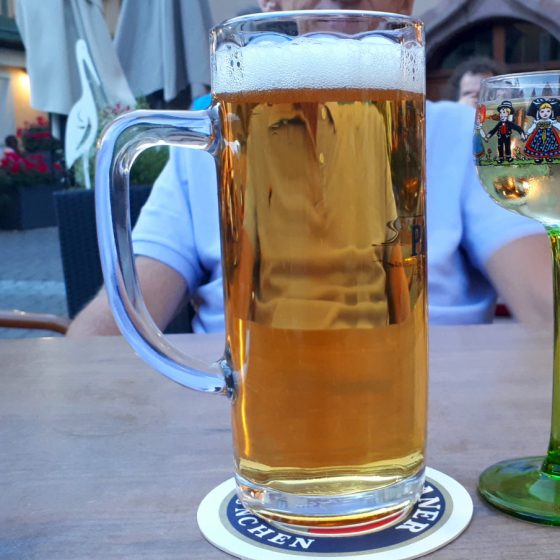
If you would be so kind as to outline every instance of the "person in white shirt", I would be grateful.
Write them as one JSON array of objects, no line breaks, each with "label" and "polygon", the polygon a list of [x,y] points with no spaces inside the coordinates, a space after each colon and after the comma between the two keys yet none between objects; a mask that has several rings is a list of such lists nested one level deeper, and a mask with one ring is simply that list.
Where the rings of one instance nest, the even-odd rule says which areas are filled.
[{"label": "person in white shirt", "polygon": [[[492,322],[497,292],[518,321],[549,324],[552,319],[552,270],[548,240],[540,224],[504,210],[491,201],[478,182],[472,156],[474,110],[454,102],[427,103],[427,197],[429,316],[431,324],[456,324]],[[167,326],[186,297],[191,299],[197,312],[192,326],[195,332],[223,331],[224,327],[217,188],[214,162],[210,155],[196,150],[171,149],[170,161],[158,179],[137,223],[133,236],[138,276],[146,303],[156,323],[162,329]],[[260,0],[261,9],[268,11],[282,9],[326,9],[343,8],[411,13],[413,0]],[[76,317],[68,332],[69,336],[118,333],[104,290]]]}]

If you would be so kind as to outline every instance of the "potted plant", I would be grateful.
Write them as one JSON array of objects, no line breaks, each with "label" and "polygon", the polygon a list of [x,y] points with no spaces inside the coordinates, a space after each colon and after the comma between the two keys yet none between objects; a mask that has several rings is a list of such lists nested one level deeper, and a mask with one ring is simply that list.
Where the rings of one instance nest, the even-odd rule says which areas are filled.
[{"label": "potted plant", "polygon": [[53,199],[53,193],[61,187],[63,175],[63,167],[58,163],[51,164],[42,153],[35,153],[22,155],[14,151],[5,153],[0,162],[0,229],[27,229],[51,226],[56,224],[56,217]]}]

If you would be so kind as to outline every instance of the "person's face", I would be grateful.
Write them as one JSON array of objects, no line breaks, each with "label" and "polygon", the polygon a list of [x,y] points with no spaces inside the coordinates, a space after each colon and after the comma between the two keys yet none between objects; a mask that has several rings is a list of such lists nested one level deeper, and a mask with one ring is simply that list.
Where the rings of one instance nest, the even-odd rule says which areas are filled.
[{"label": "person's face", "polygon": [[500,121],[505,122],[508,120],[510,113],[510,111],[506,108],[502,108],[501,110],[500,108],[499,115]]},{"label": "person's face", "polygon": [[550,119],[552,115],[552,110],[549,108],[546,107],[541,109],[539,111],[541,119]]},{"label": "person's face", "polygon": [[492,75],[487,73],[481,74],[475,74],[468,72],[462,76],[459,85],[459,92],[458,101],[469,106],[476,107],[481,85],[481,80]]},{"label": "person's face", "polygon": [[415,0],[260,0],[260,6],[263,11],[309,10],[330,9],[345,9],[388,12],[410,15]]}]

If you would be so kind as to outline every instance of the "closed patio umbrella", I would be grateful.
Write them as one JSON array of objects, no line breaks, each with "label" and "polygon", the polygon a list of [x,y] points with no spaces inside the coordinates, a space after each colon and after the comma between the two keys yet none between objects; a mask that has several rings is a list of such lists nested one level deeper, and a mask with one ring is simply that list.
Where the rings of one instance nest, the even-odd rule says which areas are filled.
[{"label": "closed patio umbrella", "polygon": [[146,95],[162,89],[166,101],[173,99],[183,90],[190,87],[193,98],[206,92],[210,81],[210,71],[208,33],[212,23],[211,12],[207,0],[152,0],[148,1],[124,0],[122,4],[115,37],[115,44],[118,56],[133,91],[136,95]]},{"label": "closed patio umbrella", "polygon": [[[96,140],[98,125],[97,112],[105,107],[118,105],[134,107],[135,99],[129,87],[116,53],[103,13],[102,0],[18,0],[16,7],[16,21],[26,49],[27,67],[31,84],[31,105],[36,109],[57,115],[68,115],[65,137],[65,154],[68,168],[80,158],[83,168],[83,178],[86,188],[91,188],[89,169],[90,151]],[[59,119],[54,117],[54,132],[57,137],[62,137]]]},{"label": "closed patio umbrella", "polygon": [[67,115],[82,93],[76,56],[76,41],[80,38],[85,40],[97,74],[100,80],[100,87],[94,90],[98,107],[120,104],[132,106],[136,102],[127,82],[113,45],[110,33],[103,15],[102,0],[16,0],[16,21],[26,49],[27,68],[31,84],[31,104],[35,109],[50,113]]}]

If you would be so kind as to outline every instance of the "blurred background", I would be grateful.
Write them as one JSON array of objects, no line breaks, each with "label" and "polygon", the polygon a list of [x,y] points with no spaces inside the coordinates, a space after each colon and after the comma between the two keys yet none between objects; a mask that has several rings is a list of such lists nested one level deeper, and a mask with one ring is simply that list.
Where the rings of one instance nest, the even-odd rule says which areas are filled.
[{"label": "blurred background", "polygon": [[[446,83],[455,67],[462,61],[475,55],[488,57],[506,64],[509,71],[556,68],[560,67],[560,0],[416,0],[415,15],[425,21],[427,40],[428,98],[435,100],[444,97]],[[26,71],[26,53],[15,19],[15,0],[0,0],[0,100],[2,115],[0,122],[0,142],[28,121],[34,120],[41,112],[31,106],[29,80]],[[207,60],[208,47],[206,33],[201,33],[201,25],[211,26],[255,4],[246,0],[188,0],[182,5],[197,8],[197,17],[189,18],[189,14],[183,14],[184,35],[194,34],[197,41],[191,41],[188,46],[191,51],[191,59]],[[135,81],[134,69],[128,68],[131,58],[124,53],[122,44],[117,43],[117,51],[134,95],[147,95],[151,104],[185,105],[191,97],[200,93],[200,76],[193,76],[191,82],[171,99],[164,99],[163,86],[159,90],[147,91]],[[111,35],[116,36],[120,17],[125,17],[122,0],[99,0]],[[143,0],[132,3],[136,6],[144,4]],[[144,66],[144,73],[150,73],[150,67]],[[160,2],[149,2],[154,5]]]},{"label": "blurred background", "polygon": [[[164,108],[188,108],[193,100],[209,91],[208,29],[223,20],[256,9],[256,0],[0,0],[0,263],[0,311],[14,309],[55,314],[72,318],[97,291],[102,282],[96,239],[92,183],[95,141],[103,125],[122,112],[139,107]],[[560,68],[560,0],[416,0],[414,15],[425,22],[427,53],[427,96],[432,100],[451,98],[449,80],[461,63],[478,56],[499,64],[500,70],[515,72]],[[167,152],[156,148],[141,155],[131,173],[131,208],[133,220],[149,194],[153,181],[166,162]],[[43,333],[0,328],[0,337],[36,336]],[[90,122],[72,126],[72,112],[85,107]],[[90,57],[76,56],[75,44],[78,37],[86,42]],[[560,84],[551,84],[551,94],[560,95]],[[90,131],[87,142],[78,136],[80,130]],[[72,149],[87,144],[87,150]]]}]

